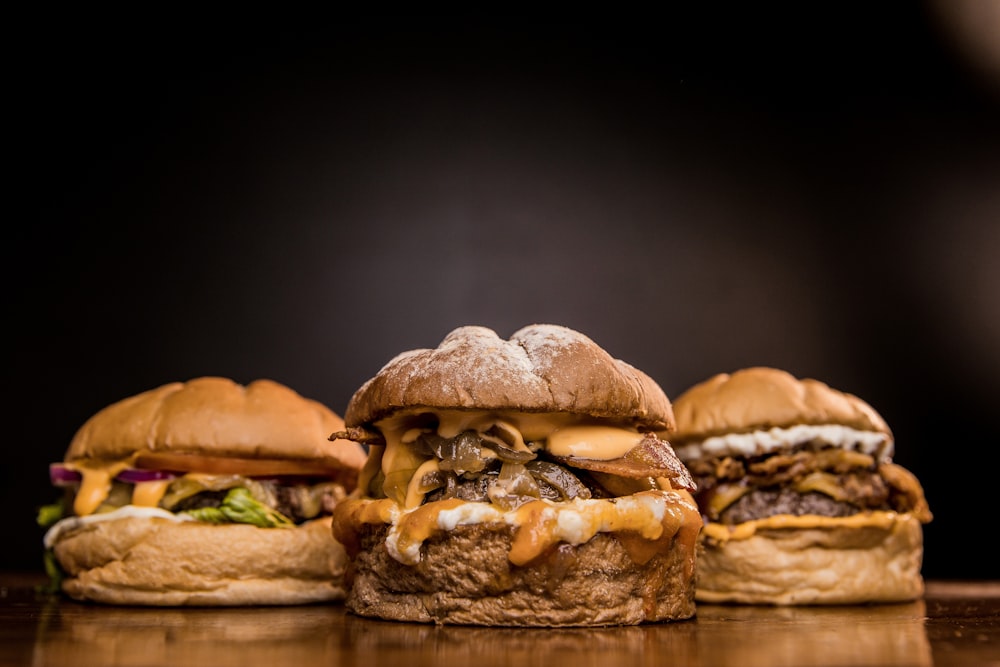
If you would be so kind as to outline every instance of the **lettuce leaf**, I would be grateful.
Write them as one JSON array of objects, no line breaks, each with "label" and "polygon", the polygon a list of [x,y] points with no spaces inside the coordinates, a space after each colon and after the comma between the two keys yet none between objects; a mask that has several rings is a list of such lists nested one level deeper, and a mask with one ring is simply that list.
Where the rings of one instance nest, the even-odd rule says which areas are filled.
[{"label": "lettuce leaf", "polygon": [[237,487],[230,490],[219,507],[215,508],[208,507],[189,510],[183,512],[198,520],[210,523],[245,523],[264,528],[279,527],[291,527],[295,524],[284,515],[254,499],[248,489],[241,487]]},{"label": "lettuce leaf", "polygon": [[65,501],[61,499],[57,502],[39,507],[37,512],[36,519],[37,524],[41,527],[47,528],[53,525],[66,516],[66,510]]},{"label": "lettuce leaf", "polygon": [[62,580],[65,578],[65,574],[58,562],[52,549],[46,549],[43,555],[43,565],[47,578],[47,582],[36,587],[37,592],[45,594],[53,594],[58,593],[61,589]]}]

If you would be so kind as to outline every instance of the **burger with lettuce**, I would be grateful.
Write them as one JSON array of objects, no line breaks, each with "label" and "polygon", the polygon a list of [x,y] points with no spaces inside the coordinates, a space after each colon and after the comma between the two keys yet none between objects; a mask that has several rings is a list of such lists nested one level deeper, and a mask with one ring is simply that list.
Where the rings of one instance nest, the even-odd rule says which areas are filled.
[{"label": "burger with lettuce", "polygon": [[354,487],[366,452],[356,443],[328,438],[344,425],[340,417],[324,405],[271,380],[259,379],[245,386],[222,377],[203,377],[184,382],[173,382],[118,401],[94,414],[75,434],[61,462],[50,464],[51,483],[62,492],[59,501],[39,511],[39,523],[48,528],[44,538],[46,565],[56,587],[74,599],[113,604],[169,606],[182,605],[222,606],[298,604],[342,599],[346,554],[331,531],[331,511]]}]

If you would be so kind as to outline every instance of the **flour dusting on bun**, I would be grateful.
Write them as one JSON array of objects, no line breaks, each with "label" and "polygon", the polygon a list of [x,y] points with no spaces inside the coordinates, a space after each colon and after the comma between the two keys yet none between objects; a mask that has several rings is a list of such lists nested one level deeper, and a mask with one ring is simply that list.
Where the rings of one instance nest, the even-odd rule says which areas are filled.
[{"label": "flour dusting on bun", "polygon": [[346,607],[359,615],[392,620],[488,626],[573,626],[628,625],[693,617],[695,542],[702,521],[691,496],[692,479],[662,435],[675,427],[670,401],[656,382],[633,366],[615,358],[582,333],[557,325],[537,324],[522,328],[506,340],[484,326],[463,326],[449,333],[436,348],[401,352],[356,391],[345,411],[346,430],[334,434],[369,444],[370,453],[355,493],[334,510],[334,533],[350,555]]}]

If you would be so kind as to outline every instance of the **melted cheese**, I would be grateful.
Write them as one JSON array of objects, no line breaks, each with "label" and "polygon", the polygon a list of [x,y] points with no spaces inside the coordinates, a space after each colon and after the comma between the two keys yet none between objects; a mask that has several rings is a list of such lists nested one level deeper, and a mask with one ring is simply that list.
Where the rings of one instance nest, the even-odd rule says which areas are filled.
[{"label": "melted cheese", "polygon": [[[483,434],[494,428],[504,433],[508,445],[517,451],[529,451],[528,443],[537,443],[556,456],[609,460],[619,458],[640,443],[642,436],[637,430],[619,426],[586,424],[583,417],[559,413],[497,413],[486,411],[436,410],[424,409],[397,412],[392,416],[376,423],[376,428],[382,433],[386,443],[381,453],[381,470],[385,478],[381,492],[410,510],[422,504],[423,496],[413,478],[421,477],[427,457],[416,453],[410,445],[422,434],[433,430],[419,424],[426,423],[426,415],[433,415],[437,423],[436,433],[442,437],[452,438],[470,429]],[[362,475],[362,482],[367,482],[372,476]],[[488,441],[494,436],[485,436]]]},{"label": "melted cheese", "polygon": [[[92,516],[108,498],[111,491],[114,478],[125,469],[133,467],[137,454],[124,460],[116,461],[74,461],[61,464],[66,468],[80,473],[81,477],[73,503],[73,514],[78,517]],[[194,481],[194,485],[188,490],[190,494],[202,489],[220,490],[234,486],[252,484],[252,480],[233,474],[214,474],[190,472],[177,478],[134,483],[132,487],[130,505],[134,506],[152,508],[158,507],[170,489],[171,485],[179,479]]]},{"label": "melted cheese", "polygon": [[717,487],[709,497],[707,504],[705,508],[710,517],[718,517],[722,512],[725,509],[751,490],[751,487],[738,484],[722,484]]},{"label": "melted cheese", "polygon": [[430,489],[423,486],[422,481],[425,475],[439,470],[439,465],[437,459],[429,459],[419,466],[419,467],[412,477],[407,487],[405,498],[405,507],[415,507],[421,504],[425,495]]},{"label": "melted cheese", "polygon": [[131,460],[117,461],[100,464],[91,464],[80,462],[69,462],[65,464],[66,468],[80,473],[81,481],[74,500],[73,511],[78,516],[86,516],[91,514],[106,500],[111,489],[113,478],[123,470],[131,466]]},{"label": "melted cheese", "polygon": [[555,456],[576,457],[601,460],[610,460],[622,457],[642,441],[642,435],[636,431],[617,427],[588,425],[586,426],[574,426],[558,429],[548,436],[546,449]]},{"label": "melted cheese", "polygon": [[[514,441],[511,446],[515,449],[520,449],[530,442],[543,442],[555,432],[579,427],[618,430],[613,427],[588,425],[585,417],[563,413],[532,413],[498,412],[475,410],[442,410],[420,409],[398,411],[391,416],[376,423],[375,427],[385,436],[386,442],[408,444],[414,441],[421,433],[430,432],[430,428],[414,425],[426,420],[426,415],[432,415],[437,423],[436,433],[442,437],[452,438],[465,431],[472,430],[484,433],[495,427],[506,434]],[[635,434],[634,430],[620,429]],[[586,430],[577,432],[585,435]]]},{"label": "melted cheese", "polygon": [[[472,410],[440,410],[426,411],[422,413],[432,412],[438,420],[438,434],[447,438],[454,437],[467,430],[486,431],[495,425],[499,425],[501,429],[513,429],[520,433],[523,443],[546,439],[553,430],[581,422],[581,417],[563,413],[525,413],[495,412]],[[392,419],[406,419],[414,414],[403,411]]]},{"label": "melted cheese", "polygon": [[[335,510],[334,535],[350,552],[360,549],[358,530],[363,524],[389,524],[385,545],[392,558],[404,564],[419,563],[422,544],[437,532],[454,530],[458,526],[492,523],[514,528],[514,537],[508,559],[516,565],[528,564],[559,542],[575,545],[583,544],[599,533],[616,533],[634,561],[642,564],[658,552],[671,549],[675,538],[688,546],[693,568],[693,545],[703,521],[690,494],[671,491],[669,480],[657,481],[664,488],[611,499],[575,499],[566,503],[538,499],[506,512],[493,504],[452,499],[423,504],[428,489],[422,485],[424,475],[438,468],[435,457],[417,453],[411,445],[423,433],[434,432],[449,439],[469,430],[497,433],[511,449],[526,451],[542,446],[556,456],[611,460],[621,457],[641,442],[642,434],[632,428],[586,423],[583,417],[564,414],[532,414],[450,410],[415,410],[399,412],[375,424],[386,444],[373,449],[361,481],[366,485],[376,475],[373,465],[379,465],[385,479],[382,490],[386,498],[378,500],[363,498],[367,486]],[[429,427],[427,416],[434,416],[435,428]]]},{"label": "melted cheese", "polygon": [[780,529],[839,528],[837,527],[858,528],[871,526],[888,529],[901,516],[895,512],[883,511],[871,511],[843,517],[827,517],[816,515],[808,515],[798,516],[783,514],[745,522],[732,526],[711,522],[705,524],[702,530],[704,536],[720,542],[731,540],[741,540],[751,538],[758,530]]},{"label": "melted cheese", "polygon": [[[494,523],[512,527],[515,533],[508,559],[516,565],[524,565],[537,558],[553,545],[560,542],[577,545],[587,542],[600,532],[628,535],[629,552],[639,562],[644,562],[659,549],[668,550],[675,536],[692,544],[701,526],[701,517],[689,494],[658,490],[612,499],[579,499],[559,503],[546,500],[533,501],[507,513],[490,504],[452,499],[429,503],[413,509],[395,509],[391,500],[352,499],[338,507],[334,532],[344,544],[357,544],[356,533],[364,523],[391,525],[385,543],[389,554],[399,562],[412,565],[419,562],[421,546],[426,539],[437,532],[454,530],[457,526]],[[636,541],[647,544],[645,549],[636,546]],[[649,544],[661,545],[649,550]]]},{"label": "melted cheese", "polygon": [[382,459],[386,445],[370,445],[368,456],[359,474],[356,488],[354,494],[357,495],[363,495],[370,491],[369,487],[379,471],[381,470]]},{"label": "melted cheese", "polygon": [[795,490],[800,493],[817,492],[822,493],[838,501],[843,501],[847,499],[847,494],[835,475],[828,473],[816,471],[800,479],[795,482]]},{"label": "melted cheese", "polygon": [[159,480],[135,483],[132,494],[132,504],[136,506],[145,507],[157,507],[165,494],[172,480],[169,479]]},{"label": "melted cheese", "polygon": [[426,539],[439,530],[439,523],[440,513],[470,503],[455,498],[426,504],[404,513],[393,525],[386,540],[386,545],[394,559],[403,563],[414,564],[419,561],[420,547]]},{"label": "melted cheese", "polygon": [[384,478],[382,489],[383,493],[389,498],[404,506],[410,507],[406,503],[411,480],[416,472],[424,462],[425,458],[416,453],[411,447],[403,443],[402,437],[412,435],[397,430],[385,433],[386,445],[381,457],[381,465]]}]

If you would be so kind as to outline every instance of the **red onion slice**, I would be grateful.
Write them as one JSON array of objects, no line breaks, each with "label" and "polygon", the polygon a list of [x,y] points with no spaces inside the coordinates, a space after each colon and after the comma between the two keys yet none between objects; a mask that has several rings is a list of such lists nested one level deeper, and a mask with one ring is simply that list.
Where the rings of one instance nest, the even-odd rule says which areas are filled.
[{"label": "red onion slice", "polygon": [[[153,470],[129,468],[120,472],[115,478],[118,481],[132,484],[151,481],[171,480],[177,477],[176,473],[160,470]],[[51,483],[55,486],[68,486],[81,481],[82,477],[81,473],[67,467],[63,464],[53,463],[49,467]]]},{"label": "red onion slice", "polygon": [[50,474],[50,481],[55,486],[66,486],[80,481],[82,477],[78,471],[72,470],[62,464],[56,463],[52,463],[49,468]]}]

